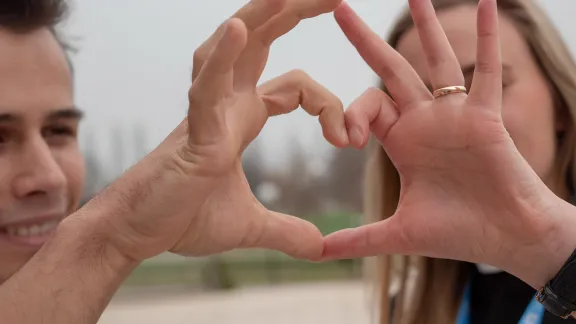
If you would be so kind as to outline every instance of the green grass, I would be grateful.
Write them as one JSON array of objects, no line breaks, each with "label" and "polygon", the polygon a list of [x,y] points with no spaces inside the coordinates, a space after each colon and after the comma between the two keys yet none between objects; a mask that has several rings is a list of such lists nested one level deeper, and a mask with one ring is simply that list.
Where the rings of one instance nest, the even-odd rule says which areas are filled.
[{"label": "green grass", "polygon": [[326,235],[342,229],[348,228],[352,228],[361,225],[362,220],[360,215],[355,214],[343,213],[331,213],[329,214],[314,216],[315,215],[306,218],[320,229],[323,235]]},{"label": "green grass", "polygon": [[223,261],[219,263],[198,262],[145,264],[136,269],[124,284],[128,286],[183,285],[195,288],[230,288],[244,286],[292,282],[324,281],[329,280],[347,280],[355,277],[357,273],[358,262],[335,262],[318,264],[299,261],[292,261],[280,260],[269,262],[239,261]]}]

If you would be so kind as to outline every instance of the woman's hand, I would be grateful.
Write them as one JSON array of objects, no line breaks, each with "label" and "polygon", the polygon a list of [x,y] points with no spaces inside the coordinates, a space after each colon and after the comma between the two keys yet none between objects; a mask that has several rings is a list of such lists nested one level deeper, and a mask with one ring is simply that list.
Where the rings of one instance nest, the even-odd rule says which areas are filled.
[{"label": "woman's hand", "polygon": [[[375,224],[336,233],[326,238],[325,258],[361,257],[382,254],[404,254],[463,260],[494,265],[510,272],[538,288],[554,275],[576,247],[576,209],[553,194],[542,182],[519,153],[504,126],[501,118],[502,76],[496,0],[480,0],[478,12],[478,52],[473,83],[469,93],[455,93],[435,98],[406,60],[368,28],[345,3],[335,11],[336,19],[344,32],[363,58],[382,79],[391,96],[377,89],[370,89],[346,111],[346,121],[351,140],[355,146],[362,147],[367,143],[370,131],[380,141],[401,176],[401,191],[398,209],[393,217]],[[433,89],[465,85],[460,66],[436,16],[430,0],[410,0],[411,11],[427,58]]]}]

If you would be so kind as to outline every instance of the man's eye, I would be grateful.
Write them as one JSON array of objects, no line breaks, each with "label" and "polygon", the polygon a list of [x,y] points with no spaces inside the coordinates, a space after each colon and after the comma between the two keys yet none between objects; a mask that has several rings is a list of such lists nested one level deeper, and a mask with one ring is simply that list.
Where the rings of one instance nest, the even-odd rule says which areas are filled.
[{"label": "man's eye", "polygon": [[76,134],[75,130],[70,127],[64,126],[53,126],[55,127],[50,127],[46,129],[45,128],[44,135],[45,137],[60,136],[75,136]]},{"label": "man's eye", "polygon": [[60,146],[67,145],[76,141],[77,133],[76,128],[71,126],[63,125],[56,125],[54,126],[47,127],[43,130],[42,135],[47,143],[52,146]]},{"label": "man's eye", "polygon": [[0,145],[8,143],[11,139],[11,137],[10,132],[2,130],[0,130]]}]

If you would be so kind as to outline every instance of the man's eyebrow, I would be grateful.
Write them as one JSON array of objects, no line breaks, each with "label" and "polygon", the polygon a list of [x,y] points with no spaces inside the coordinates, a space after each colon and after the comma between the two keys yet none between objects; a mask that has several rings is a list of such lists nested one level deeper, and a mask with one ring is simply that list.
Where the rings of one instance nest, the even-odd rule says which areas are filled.
[{"label": "man's eyebrow", "polygon": [[2,123],[17,122],[19,119],[20,118],[11,113],[0,113],[0,123]]},{"label": "man's eyebrow", "polygon": [[[65,108],[56,110],[48,113],[46,117],[47,120],[68,119],[77,120],[81,120],[85,114],[82,111],[74,107],[70,108]],[[0,113],[0,123],[16,123],[23,122],[24,117],[14,112],[8,112],[6,113]]]},{"label": "man's eyebrow", "polygon": [[66,108],[57,110],[49,113],[47,117],[47,119],[71,119],[80,120],[83,118],[84,114],[82,111],[77,108],[73,107],[69,108]]}]

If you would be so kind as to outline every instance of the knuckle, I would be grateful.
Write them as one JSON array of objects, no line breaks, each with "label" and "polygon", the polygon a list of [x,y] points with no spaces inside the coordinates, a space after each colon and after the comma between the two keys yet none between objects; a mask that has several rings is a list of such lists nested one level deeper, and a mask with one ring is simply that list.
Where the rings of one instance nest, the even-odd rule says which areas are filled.
[{"label": "knuckle", "polygon": [[188,98],[190,110],[201,106],[203,103],[201,92],[198,85],[196,83],[192,85],[188,91]]},{"label": "knuckle", "polygon": [[319,103],[318,104],[320,107],[320,111],[325,110],[331,114],[340,115],[344,112],[344,107],[342,101],[335,95],[328,91],[321,91],[316,95],[316,99]]},{"label": "knuckle", "polygon": [[382,90],[376,87],[372,86],[373,87],[369,87],[365,92],[365,95],[376,96],[381,95],[379,94],[383,91]]},{"label": "knuckle", "polygon": [[270,12],[275,12],[275,13],[279,12],[285,8],[287,4],[287,0],[269,0],[264,2]]},{"label": "knuckle", "polygon": [[207,51],[205,47],[205,45],[203,45],[197,49],[194,53],[193,56],[193,60],[194,66],[204,63],[204,62],[207,58]]},{"label": "knuckle", "polygon": [[190,87],[188,91],[188,98],[190,101],[193,100],[197,100],[198,94],[198,86],[196,82],[194,82]]},{"label": "knuckle", "polygon": [[345,119],[347,123],[354,124],[358,123],[362,118],[363,114],[362,109],[363,107],[359,105],[354,105],[345,111]]},{"label": "knuckle", "polygon": [[334,95],[331,95],[330,98],[330,105],[331,109],[340,115],[342,115],[344,111],[344,106],[341,100]]},{"label": "knuckle", "polygon": [[489,60],[483,59],[479,59],[476,63],[475,69],[479,72],[487,74],[492,74],[496,73],[501,72],[502,68],[501,65],[494,64]]},{"label": "knuckle", "polygon": [[279,77],[275,80],[281,84],[281,87],[300,91],[301,92],[308,88],[309,88],[309,84],[311,79],[305,71],[298,69],[294,69]]},{"label": "knuckle", "polygon": [[491,28],[479,28],[477,37],[481,39],[486,38],[493,38],[497,39],[498,37],[498,33],[494,30]]},{"label": "knuckle", "polygon": [[430,52],[427,57],[428,58],[428,62],[431,68],[434,69],[444,69],[451,66],[453,63],[450,59],[446,58],[445,55],[439,54],[441,53]]},{"label": "knuckle", "polygon": [[311,79],[309,75],[304,71],[300,69],[294,69],[287,73],[292,80],[301,82],[307,80]]},{"label": "knuckle", "polygon": [[392,66],[397,64],[388,64],[383,61],[382,61],[377,68],[375,72],[384,79],[385,79],[390,82],[397,82],[401,79],[401,75],[400,71],[397,71],[399,70],[392,67]]}]

